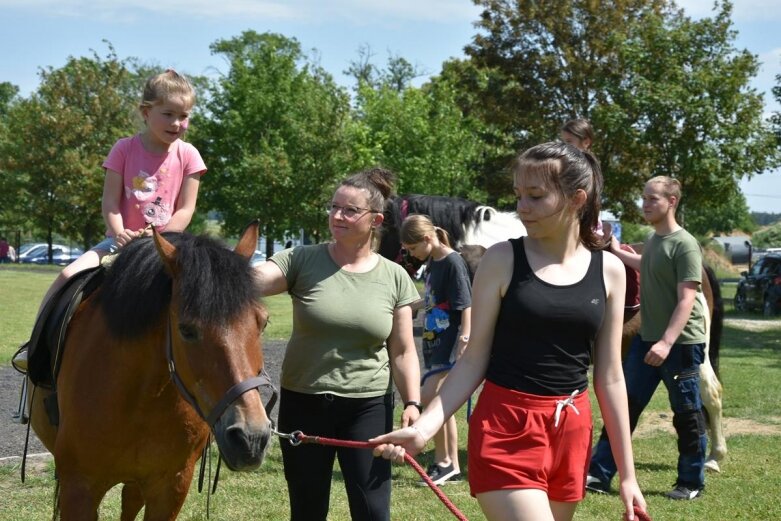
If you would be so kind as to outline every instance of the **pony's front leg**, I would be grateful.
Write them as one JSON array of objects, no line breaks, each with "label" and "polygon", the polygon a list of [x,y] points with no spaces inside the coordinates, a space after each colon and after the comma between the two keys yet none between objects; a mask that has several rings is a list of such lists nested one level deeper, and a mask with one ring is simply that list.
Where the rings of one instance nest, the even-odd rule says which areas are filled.
[{"label": "pony's front leg", "polygon": [[70,477],[67,475],[61,475],[59,489],[59,504],[62,521],[97,521],[99,505],[107,490],[101,490],[83,479],[78,477]]},{"label": "pony's front leg", "polygon": [[144,498],[138,485],[134,483],[127,483],[123,485],[122,491],[121,512],[121,521],[134,521],[138,513],[144,505]]},{"label": "pony's front leg", "polygon": [[705,469],[720,472],[719,462],[723,460],[727,452],[727,447],[722,426],[722,387],[706,355],[704,363],[700,365],[700,392],[702,401],[707,417],[711,449],[705,463]]},{"label": "pony's front leg", "polygon": [[176,519],[185,501],[194,473],[194,461],[188,467],[175,474],[166,474],[158,478],[144,482],[142,486],[142,490],[145,503],[145,510],[144,521],[172,521]]}]

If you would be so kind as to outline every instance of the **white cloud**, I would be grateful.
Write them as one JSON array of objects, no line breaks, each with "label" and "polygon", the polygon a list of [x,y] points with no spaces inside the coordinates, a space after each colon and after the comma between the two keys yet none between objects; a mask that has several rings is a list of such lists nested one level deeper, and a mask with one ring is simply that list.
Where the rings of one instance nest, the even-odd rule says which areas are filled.
[{"label": "white cloud", "polygon": [[319,23],[323,22],[346,21],[357,24],[368,24],[383,20],[445,22],[475,20],[481,11],[469,0],[244,0],[158,0],[154,1],[144,0],[0,0],[0,7],[76,18],[135,18],[145,12],[175,16],[185,14],[191,17],[256,20],[260,19]]}]

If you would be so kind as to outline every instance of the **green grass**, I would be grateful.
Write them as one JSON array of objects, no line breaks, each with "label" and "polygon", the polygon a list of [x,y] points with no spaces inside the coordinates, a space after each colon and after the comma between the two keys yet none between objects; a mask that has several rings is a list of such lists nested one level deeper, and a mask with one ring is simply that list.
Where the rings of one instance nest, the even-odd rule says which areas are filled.
[{"label": "green grass", "polygon": [[[730,304],[735,285],[723,287],[728,319],[724,332],[721,356],[722,380],[725,388],[724,412],[729,453],[722,464],[722,474],[707,474],[706,495],[694,502],[671,502],[662,496],[675,482],[676,437],[665,429],[672,422],[665,392],[661,387],[641,419],[641,428],[633,444],[639,480],[655,520],[707,519],[720,520],[775,519],[781,510],[781,450],[781,413],[778,408],[781,391],[781,319],[770,320],[755,314],[736,314]],[[211,520],[256,519],[282,520],[288,518],[288,502],[279,446],[274,442],[261,469],[250,473],[233,473],[223,468],[217,493],[211,499]],[[39,299],[56,272],[46,271],[31,273],[0,269],[0,293],[3,303],[0,324],[3,331],[0,357],[7,362],[13,348],[28,334]],[[50,517],[53,493],[52,464],[45,464],[40,468],[28,468],[26,484],[20,484],[18,466],[0,466],[0,521],[24,519],[42,519]],[[416,486],[418,475],[408,466],[395,466],[391,518],[406,521],[454,519],[431,491]],[[580,505],[574,519],[592,521],[618,519],[622,510],[615,494],[607,496],[589,496]],[[286,338],[290,330],[290,303],[286,294],[266,300],[272,317],[265,335],[269,338]],[[447,486],[444,491],[470,520],[484,519],[476,501],[469,496],[468,485],[464,482]],[[334,473],[330,520],[350,519],[339,468]],[[206,520],[206,494],[197,494],[195,482],[179,520]],[[110,492],[101,508],[101,519],[117,519],[119,515],[119,493],[117,487]],[[456,416],[459,423],[462,468],[466,462],[465,450],[467,427],[463,408]],[[769,326],[765,331],[749,331],[740,321],[751,318],[751,323]],[[595,435],[601,424],[598,407],[594,403]],[[425,468],[431,457],[431,452],[420,457]],[[14,305],[6,305],[9,295],[15,295]],[[647,421],[659,427],[642,429]]]}]

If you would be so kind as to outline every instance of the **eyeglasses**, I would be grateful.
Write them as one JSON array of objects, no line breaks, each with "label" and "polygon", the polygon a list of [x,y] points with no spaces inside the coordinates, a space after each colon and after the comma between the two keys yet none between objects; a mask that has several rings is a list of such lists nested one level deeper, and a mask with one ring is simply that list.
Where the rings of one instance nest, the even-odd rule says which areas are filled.
[{"label": "eyeglasses", "polygon": [[343,218],[349,220],[355,220],[368,213],[378,213],[375,211],[367,208],[363,208],[349,205],[347,206],[342,206],[330,203],[326,206],[326,210],[329,215],[334,215],[340,210]]}]

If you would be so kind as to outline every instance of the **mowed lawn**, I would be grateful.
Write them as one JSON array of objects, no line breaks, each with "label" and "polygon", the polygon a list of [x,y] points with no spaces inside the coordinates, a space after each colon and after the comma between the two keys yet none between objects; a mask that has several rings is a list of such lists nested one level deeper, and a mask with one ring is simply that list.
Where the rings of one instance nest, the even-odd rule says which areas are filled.
[{"label": "mowed lawn", "polygon": [[[672,502],[662,497],[675,482],[676,444],[665,390],[660,388],[641,420],[634,442],[638,477],[655,520],[744,520],[777,519],[781,510],[781,335],[781,319],[766,319],[758,315],[735,314],[730,303],[734,287],[724,286],[727,312],[721,355],[721,375],[724,386],[724,419],[729,451],[720,474],[708,473],[705,496],[693,502]],[[223,467],[217,492],[211,498],[210,520],[256,519],[261,520],[283,520],[288,518],[288,503],[278,442],[274,441],[261,470],[249,473],[233,473]],[[0,267],[0,363],[7,365],[16,347],[27,338],[41,297],[57,272],[47,268],[31,271]],[[52,462],[28,466],[26,483],[20,483],[18,465],[0,465],[0,520],[34,520],[50,518],[54,487]],[[417,486],[418,476],[410,467],[398,466],[394,468],[394,481],[392,519],[405,521],[455,519],[430,490]],[[574,517],[579,520],[619,520],[621,507],[617,494],[606,496],[588,496]],[[290,327],[290,308],[286,295],[267,300],[271,313],[271,324],[265,334],[270,338],[284,338]],[[445,486],[444,491],[470,520],[484,519],[476,502],[469,494],[468,485],[464,482]],[[207,494],[198,494],[194,483],[179,520],[206,520]],[[348,520],[349,514],[338,466],[333,477],[331,520]],[[110,492],[101,509],[101,519],[119,519],[119,487]],[[466,461],[466,412],[462,410],[456,414],[460,427],[463,467]],[[598,408],[594,402],[596,436],[601,425]],[[430,452],[419,458],[425,467],[430,461]]]}]

